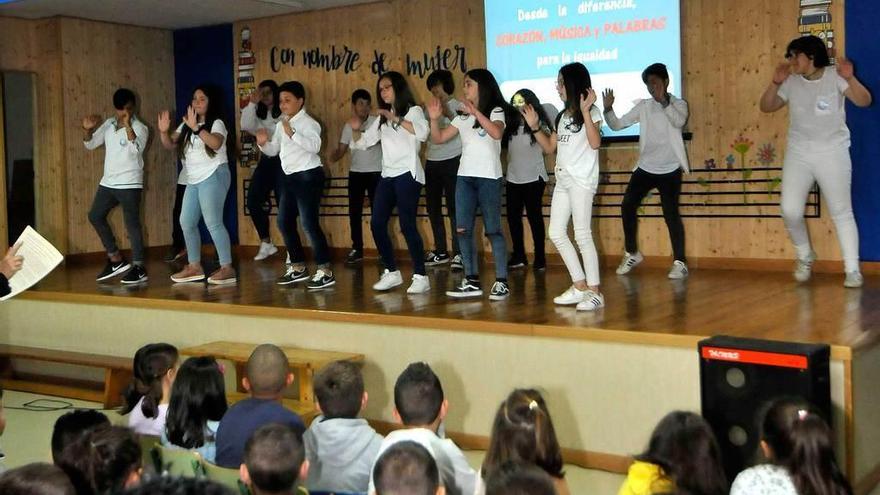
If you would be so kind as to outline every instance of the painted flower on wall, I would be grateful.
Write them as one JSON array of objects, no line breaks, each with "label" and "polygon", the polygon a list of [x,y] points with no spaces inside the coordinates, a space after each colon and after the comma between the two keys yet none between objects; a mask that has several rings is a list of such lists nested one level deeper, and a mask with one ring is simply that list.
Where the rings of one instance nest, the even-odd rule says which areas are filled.
[{"label": "painted flower on wall", "polygon": [[704,165],[706,169],[713,170],[717,168],[717,166],[716,162],[714,158],[711,158],[704,161]]},{"label": "painted flower on wall", "polygon": [[766,143],[760,147],[757,152],[757,161],[764,166],[768,166],[774,162],[776,158],[776,151],[774,146],[770,143]]},{"label": "painted flower on wall", "polygon": [[735,163],[735,156],[732,154],[728,154],[725,159],[725,161],[727,169],[732,169]]},{"label": "painted flower on wall", "polygon": [[749,139],[741,134],[740,133],[730,146],[734,151],[740,155],[741,165],[744,169],[746,166],[746,162],[745,155],[751,148],[755,143]]}]

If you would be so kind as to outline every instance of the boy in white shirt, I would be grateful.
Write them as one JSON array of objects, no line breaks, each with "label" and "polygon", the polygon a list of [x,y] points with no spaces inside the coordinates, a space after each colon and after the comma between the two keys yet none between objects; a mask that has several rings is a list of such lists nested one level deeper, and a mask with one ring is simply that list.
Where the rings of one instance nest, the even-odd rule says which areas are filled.
[{"label": "boy in white shirt", "polygon": [[[440,437],[437,432],[448,411],[448,402],[445,398],[439,378],[425,362],[411,363],[401,374],[395,383],[394,394],[395,406],[393,412],[394,419],[403,424],[405,428],[388,433],[379,450],[378,460],[382,458],[382,454],[394,444],[405,441],[411,441],[422,445],[434,457],[440,472],[440,479],[445,488],[445,492],[450,495],[469,495],[475,492],[476,474],[461,451],[451,440]],[[375,491],[375,480],[371,477],[370,492]]]},{"label": "boy in white shirt", "polygon": [[[113,102],[116,114],[99,125],[100,117],[96,115],[85,116],[82,121],[84,147],[89,150],[105,145],[104,172],[93,201],[88,217],[97,232],[108,255],[108,263],[96,278],[99,283],[128,271],[121,283],[132,284],[146,282],[148,278],[144,266],[144,243],[140,217],[141,199],[143,187],[143,155],[148,139],[149,129],[135,115],[135,95],[130,89],[121,88],[113,94]],[[122,206],[126,230],[132,246],[133,267],[121,255],[107,217],[110,211],[118,205]]]}]

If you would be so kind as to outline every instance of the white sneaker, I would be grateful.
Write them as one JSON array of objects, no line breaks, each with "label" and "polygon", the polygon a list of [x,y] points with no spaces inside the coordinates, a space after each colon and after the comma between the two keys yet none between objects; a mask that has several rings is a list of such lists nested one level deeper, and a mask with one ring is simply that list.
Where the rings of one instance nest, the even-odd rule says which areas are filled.
[{"label": "white sneaker", "polygon": [[[408,294],[419,294],[426,293],[430,291],[430,282],[428,277],[424,275],[414,274],[412,277],[412,282],[407,291]],[[395,273],[399,273],[399,271]]]},{"label": "white sneaker", "polygon": [[815,252],[811,252],[809,256],[805,259],[797,259],[795,269],[793,275],[797,282],[807,282],[811,277],[812,265],[816,258]]},{"label": "white sneaker", "polygon": [[616,272],[619,275],[623,275],[628,273],[639,264],[644,260],[643,255],[639,252],[632,254],[626,252],[619,266],[617,267]]},{"label": "white sneaker", "polygon": [[553,303],[560,305],[570,305],[577,304],[584,300],[584,298],[588,291],[581,291],[572,285],[564,292],[560,295],[554,298]]},{"label": "white sneaker", "polygon": [[683,279],[689,276],[689,272],[687,266],[685,263],[679,260],[675,260],[668,274],[668,279]]},{"label": "white sneaker", "polygon": [[373,289],[379,291],[386,291],[399,286],[403,283],[401,274],[399,270],[391,271],[385,269],[379,281],[373,285]]},{"label": "white sneaker", "polygon": [[587,290],[582,301],[577,304],[576,310],[581,311],[594,311],[604,307],[604,297],[601,293],[597,293],[591,290]]},{"label": "white sneaker", "polygon": [[863,278],[862,274],[858,271],[854,271],[852,272],[847,272],[845,276],[844,287],[851,288],[857,288],[862,287],[863,283]]},{"label": "white sneaker", "polygon": [[253,259],[256,261],[260,261],[265,259],[272,255],[276,254],[278,252],[278,248],[272,243],[261,242],[258,252]]}]

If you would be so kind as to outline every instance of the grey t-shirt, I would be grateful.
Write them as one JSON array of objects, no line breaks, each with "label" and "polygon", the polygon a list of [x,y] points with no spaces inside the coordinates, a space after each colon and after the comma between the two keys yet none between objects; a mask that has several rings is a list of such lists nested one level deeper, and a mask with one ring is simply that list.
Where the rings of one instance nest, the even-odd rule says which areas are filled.
[{"label": "grey t-shirt", "polygon": [[[350,171],[355,172],[381,172],[382,166],[382,154],[381,143],[377,143],[364,150],[358,150],[350,149],[351,157],[351,164]],[[350,146],[353,131],[349,123],[346,123],[343,128],[340,139],[340,143]],[[378,117],[371,114],[360,128],[364,129],[368,128]]]},{"label": "grey t-shirt", "polygon": [[[461,137],[457,134],[455,137],[444,143],[440,144],[434,144],[429,137],[427,147],[426,159],[430,161],[440,161],[454,158],[462,153]],[[451,97],[447,102],[447,107],[450,112],[454,114],[459,110],[461,103]],[[451,121],[448,117],[444,114],[439,121],[439,125],[441,129],[449,126]]]}]

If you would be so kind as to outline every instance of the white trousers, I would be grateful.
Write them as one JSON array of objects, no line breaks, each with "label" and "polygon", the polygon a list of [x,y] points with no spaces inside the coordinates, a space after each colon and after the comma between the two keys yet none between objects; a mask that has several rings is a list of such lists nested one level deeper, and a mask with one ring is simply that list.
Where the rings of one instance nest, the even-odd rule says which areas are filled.
[{"label": "white trousers", "polygon": [[859,247],[858,232],[852,208],[851,190],[852,167],[848,148],[824,152],[808,152],[788,150],[784,161],[781,191],[781,208],[783,220],[797,253],[798,259],[806,259],[812,251],[809,235],[804,217],[805,205],[809,192],[814,183],[818,183],[825,204],[825,208],[830,215],[835,227],[843,258],[846,272],[859,271]]},{"label": "white trousers", "polygon": [[[573,282],[586,279],[587,285],[592,286],[598,286],[600,282],[598,254],[592,237],[591,224],[592,205],[595,192],[589,189],[578,185],[569,179],[561,179],[557,173],[557,182],[554,189],[551,201],[551,209],[548,235],[560,254],[569,272]],[[570,218],[574,228],[574,238],[583,259],[583,265],[568,235],[568,228]]]}]

